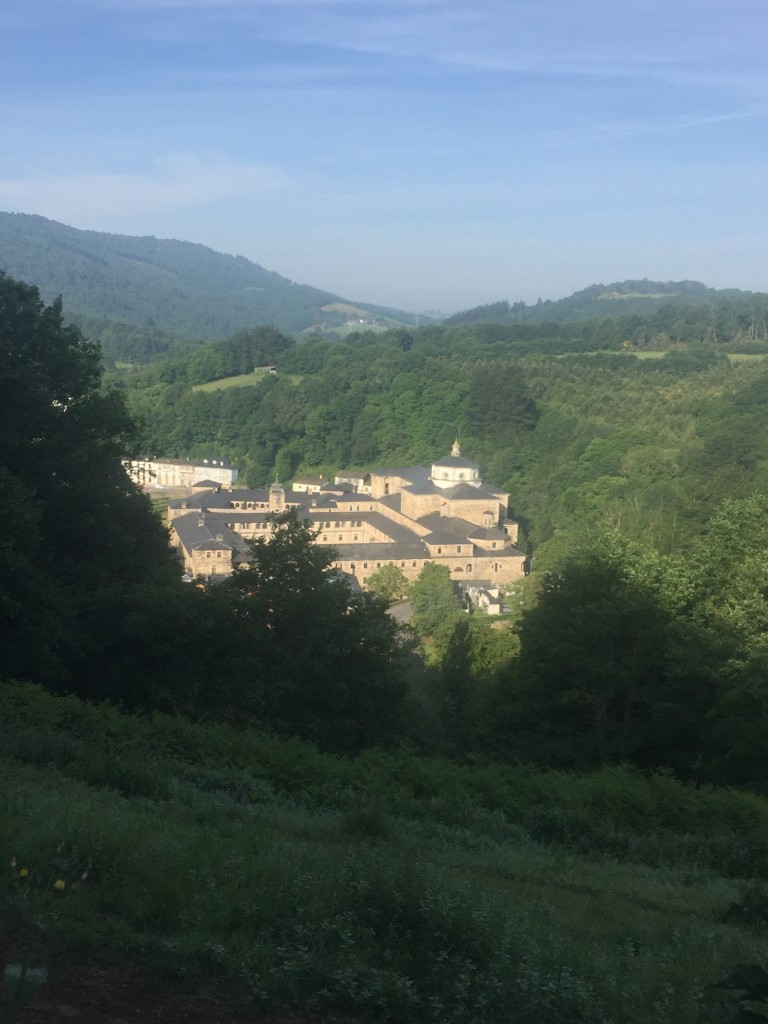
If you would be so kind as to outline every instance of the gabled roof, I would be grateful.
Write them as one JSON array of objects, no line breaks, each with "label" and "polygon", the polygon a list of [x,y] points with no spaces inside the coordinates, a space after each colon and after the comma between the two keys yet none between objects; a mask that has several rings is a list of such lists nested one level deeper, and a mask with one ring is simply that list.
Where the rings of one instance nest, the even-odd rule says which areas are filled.
[{"label": "gabled roof", "polygon": [[246,553],[248,549],[245,539],[227,526],[221,514],[202,515],[197,511],[192,511],[188,514],[178,517],[172,521],[172,528],[184,548],[189,552],[204,550],[230,550],[234,553]]},{"label": "gabled roof", "polygon": [[469,535],[477,525],[460,517],[442,516],[439,512],[435,512],[416,520],[420,525],[427,528],[432,532],[423,539],[430,544],[439,544],[443,543],[456,544],[469,541]]}]

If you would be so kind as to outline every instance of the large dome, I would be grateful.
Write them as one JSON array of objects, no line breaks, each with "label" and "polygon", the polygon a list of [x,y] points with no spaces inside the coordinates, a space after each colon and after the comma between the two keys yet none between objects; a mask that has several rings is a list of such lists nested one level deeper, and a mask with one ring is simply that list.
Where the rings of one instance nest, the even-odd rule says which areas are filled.
[{"label": "large dome", "polygon": [[460,445],[457,439],[452,448],[451,455],[447,457],[432,463],[430,479],[431,483],[438,487],[446,489],[462,483],[477,487],[481,485],[478,466],[469,460],[461,456]]}]

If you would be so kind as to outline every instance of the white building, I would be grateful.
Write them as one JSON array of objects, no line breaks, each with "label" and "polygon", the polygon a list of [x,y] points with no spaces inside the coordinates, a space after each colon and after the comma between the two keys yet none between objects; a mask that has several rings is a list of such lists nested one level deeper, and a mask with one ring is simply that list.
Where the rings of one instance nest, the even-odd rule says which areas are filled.
[{"label": "white building", "polygon": [[228,488],[238,479],[238,470],[225,459],[218,458],[195,461],[189,460],[155,458],[157,459],[133,460],[127,466],[131,479],[145,489],[160,488],[192,488],[198,482],[204,480]]}]

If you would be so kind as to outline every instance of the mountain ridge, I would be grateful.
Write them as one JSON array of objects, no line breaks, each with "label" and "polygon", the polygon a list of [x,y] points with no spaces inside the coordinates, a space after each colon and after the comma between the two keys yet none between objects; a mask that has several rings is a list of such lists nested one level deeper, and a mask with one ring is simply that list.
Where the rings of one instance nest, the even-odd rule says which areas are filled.
[{"label": "mountain ridge", "polygon": [[352,303],[335,294],[292,281],[242,256],[222,253],[200,243],[83,230],[33,214],[0,212],[0,271],[36,286],[47,303],[62,295],[69,318],[93,340],[101,342],[106,357],[142,360],[176,352],[190,343],[220,340],[240,329],[267,323],[294,335],[313,330],[333,335],[340,317],[325,313],[323,307],[340,302],[369,313],[380,327],[412,325],[418,317],[405,312],[360,302]]},{"label": "mountain ridge", "polygon": [[540,300],[531,306],[521,301],[511,303],[505,300],[469,308],[447,317],[444,323],[453,324],[484,322],[508,323],[558,321],[606,316],[650,314],[665,304],[682,305],[710,304],[725,300],[748,299],[763,293],[733,288],[723,289],[711,288],[698,281],[689,280],[660,282],[644,278],[588,286],[563,298],[555,300]]}]

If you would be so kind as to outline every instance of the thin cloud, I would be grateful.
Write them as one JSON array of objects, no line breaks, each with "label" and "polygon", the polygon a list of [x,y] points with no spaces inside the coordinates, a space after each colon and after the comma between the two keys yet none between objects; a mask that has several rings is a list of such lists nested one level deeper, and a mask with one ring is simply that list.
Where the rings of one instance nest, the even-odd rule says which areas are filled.
[{"label": "thin cloud", "polygon": [[0,207],[4,209],[31,210],[45,216],[84,224],[102,223],[106,218],[114,220],[116,216],[132,216],[197,206],[227,199],[261,196],[285,190],[289,185],[288,177],[274,168],[266,165],[230,162],[185,155],[173,155],[158,161],[145,173],[77,173],[69,174],[35,173],[23,178],[0,179]]},{"label": "thin cloud", "polygon": [[597,141],[619,139],[672,133],[689,129],[727,122],[765,118],[768,113],[768,108],[761,108],[729,112],[717,115],[704,114],[679,117],[667,120],[619,122],[592,126],[563,137],[549,140],[545,145],[552,148]]}]

